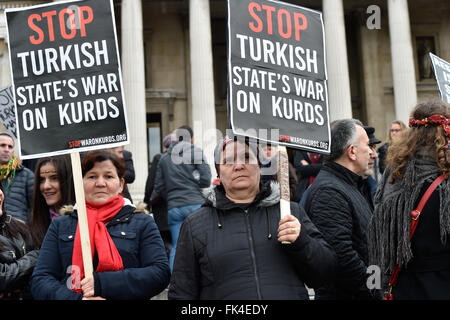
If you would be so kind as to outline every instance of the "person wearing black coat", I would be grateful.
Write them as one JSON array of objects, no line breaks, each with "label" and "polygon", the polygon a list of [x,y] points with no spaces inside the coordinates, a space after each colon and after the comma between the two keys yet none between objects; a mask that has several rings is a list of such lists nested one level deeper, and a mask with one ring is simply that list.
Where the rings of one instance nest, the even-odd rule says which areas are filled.
[{"label": "person wearing black coat", "polygon": [[168,214],[168,224],[171,235],[172,245],[169,256],[169,263],[172,272],[178,237],[183,220],[196,210],[200,208],[204,200],[201,189],[211,186],[211,174],[210,167],[205,158],[202,150],[194,146],[193,130],[188,126],[180,126],[175,132],[176,138],[176,142],[171,144],[166,153],[162,155],[158,163],[155,180],[154,189],[167,202]]},{"label": "person wearing black coat", "polygon": [[41,247],[39,257],[30,282],[32,297],[39,300],[147,300],[161,292],[168,285],[170,276],[168,261],[161,238],[153,218],[120,194],[123,188],[125,167],[118,157],[109,151],[95,150],[87,153],[82,160],[83,185],[85,194],[86,213],[89,237],[84,239],[90,242],[93,273],[85,273],[81,243],[82,239],[78,222],[78,210],[72,206],[64,208],[64,216],[52,220]]},{"label": "person wearing black coat", "polygon": [[4,203],[3,187],[0,184],[0,300],[4,300],[31,299],[28,283],[38,257],[39,251],[35,249],[27,225],[19,220],[6,213]]},{"label": "person wearing black coat", "polygon": [[[427,102],[416,105],[411,114],[410,127],[389,149],[389,161],[375,197],[375,210],[369,226],[368,238],[370,263],[379,266],[384,276],[382,293],[389,292],[387,284],[397,262],[400,267],[397,281],[391,291],[394,300],[450,300],[450,242],[448,238],[450,228],[450,106],[441,102]],[[441,175],[446,179],[441,182],[431,195],[420,214],[417,227],[410,240],[411,212],[416,209],[425,192],[434,180]]]},{"label": "person wearing black coat", "polygon": [[333,248],[337,256],[337,272],[335,278],[324,286],[315,290],[318,299],[372,299],[373,295],[367,286],[368,251],[366,238],[368,226],[372,213],[372,209],[368,201],[361,192],[364,177],[370,168],[369,163],[371,161],[373,149],[369,147],[369,139],[360,121],[353,119],[346,119],[333,122],[331,128],[331,152],[330,156],[309,188],[305,206],[305,210],[312,221],[322,233],[327,241]]},{"label": "person wearing black coat", "polygon": [[297,177],[298,183],[294,197],[294,201],[299,202],[307,188],[311,185],[317,175],[322,167],[323,160],[323,156],[313,153],[301,150],[295,150],[293,161],[293,165],[295,169]]},{"label": "person wearing black coat", "polygon": [[[260,165],[257,161],[257,151],[246,144],[226,138],[216,148],[215,155],[217,172],[219,173],[221,184],[205,193],[207,200],[203,207],[187,217],[182,226],[168,295],[168,299],[221,300],[309,299],[305,284],[312,288],[322,284],[334,274],[335,256],[332,250],[301,208],[295,203],[291,202],[291,213],[280,220],[280,191],[278,183],[271,181],[260,184]],[[246,162],[241,164],[238,159],[244,158]]]},{"label": "person wearing black coat", "polygon": [[157,169],[160,158],[165,153],[172,143],[176,142],[176,135],[172,133],[163,138],[163,146],[165,150],[163,153],[155,154],[149,167],[149,171],[145,187],[144,203],[149,207],[157,225],[166,248],[166,252],[170,253],[172,245],[171,242],[171,235],[168,223],[168,214],[167,203],[163,196],[159,195],[154,188],[155,184],[156,174]]}]

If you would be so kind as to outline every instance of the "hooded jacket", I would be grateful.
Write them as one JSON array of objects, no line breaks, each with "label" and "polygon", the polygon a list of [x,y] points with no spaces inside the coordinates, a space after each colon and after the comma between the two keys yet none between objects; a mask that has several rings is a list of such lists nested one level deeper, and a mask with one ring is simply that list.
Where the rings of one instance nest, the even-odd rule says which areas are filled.
[{"label": "hooded jacket", "polygon": [[297,217],[301,224],[301,233],[293,244],[281,244],[277,239],[280,216],[279,206],[280,196],[279,185],[274,181],[262,185],[254,201],[246,207],[231,201],[226,197],[222,185],[210,189],[205,193],[207,200],[201,209],[190,215],[184,222],[181,229],[169,292],[169,299],[249,300],[274,299],[309,299],[305,284],[312,288],[321,284],[329,277],[333,275],[335,260],[334,253],[302,209],[295,203],[291,203],[291,214]]},{"label": "hooded jacket", "polygon": [[[137,209],[125,198],[126,204],[106,226],[109,234],[122,258],[124,270],[94,273],[94,282],[95,296],[100,296],[106,299],[129,300],[149,299],[163,290],[168,285],[170,274],[167,257],[159,232],[153,219],[150,215],[142,213],[142,208]],[[38,260],[31,279],[31,291],[34,298],[38,300],[80,300],[83,296],[71,290],[68,286],[72,283],[70,277],[73,249],[78,220],[76,211],[70,208],[66,214],[53,220],[45,237],[41,248]],[[95,271],[97,259],[94,255],[93,266]]]},{"label": "hooded jacket", "polygon": [[181,141],[170,146],[167,152],[162,155],[158,164],[155,181],[155,190],[168,201],[168,210],[173,208],[196,204],[201,204],[205,201],[202,195],[201,188],[205,188],[210,186],[211,178],[211,173],[210,168],[204,157],[202,150],[187,142]]},{"label": "hooded jacket", "polygon": [[[0,224],[0,294],[15,292],[20,289],[20,294],[15,296],[16,298],[23,297],[28,298],[29,293],[28,282],[38,257],[39,250],[35,250],[32,244],[31,237],[24,239],[20,234],[15,238],[7,235],[5,231],[5,224]],[[10,216],[5,219],[15,219]]]}]

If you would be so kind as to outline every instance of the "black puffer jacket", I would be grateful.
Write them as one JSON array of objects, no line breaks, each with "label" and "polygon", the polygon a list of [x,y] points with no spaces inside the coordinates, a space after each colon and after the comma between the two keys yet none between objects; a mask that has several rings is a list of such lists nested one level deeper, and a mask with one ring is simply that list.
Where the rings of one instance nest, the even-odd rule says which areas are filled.
[{"label": "black puffer jacket", "polygon": [[369,299],[373,297],[366,284],[368,262],[367,229],[372,213],[372,209],[360,190],[363,186],[362,178],[344,167],[334,162],[328,162],[323,167],[310,188],[306,199],[305,210],[313,222],[322,233],[326,240],[335,250],[338,262],[336,277],[332,283],[315,291],[319,299]]},{"label": "black puffer jacket", "polygon": [[16,239],[5,235],[4,226],[0,226],[0,294],[7,298],[9,294],[17,292],[19,289],[19,294],[14,294],[15,297],[21,296],[21,297],[29,295],[28,282],[37,260],[39,251],[37,250],[33,250],[31,239],[23,239],[20,233]]},{"label": "black puffer jacket", "polygon": [[280,218],[279,207],[279,185],[274,182],[269,182],[261,186],[261,191],[246,210],[226,197],[222,186],[209,190],[208,200],[203,207],[188,217],[183,223],[178,242],[173,272],[169,289],[169,299],[188,299],[217,300],[232,299],[236,300],[251,299],[309,299],[304,283],[313,288],[322,284],[334,273],[335,257],[333,251],[303,211],[297,204],[291,202],[291,213],[298,218],[302,226],[299,238],[293,244],[282,244],[277,241],[277,231]]}]

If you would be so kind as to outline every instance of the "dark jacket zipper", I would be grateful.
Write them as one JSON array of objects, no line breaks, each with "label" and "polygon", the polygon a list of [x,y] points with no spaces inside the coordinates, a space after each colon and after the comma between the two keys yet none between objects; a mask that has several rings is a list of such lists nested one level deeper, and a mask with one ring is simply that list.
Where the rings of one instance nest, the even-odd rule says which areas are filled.
[{"label": "dark jacket zipper", "polygon": [[254,244],[250,223],[249,218],[248,209],[244,210],[244,214],[248,233],[248,237],[252,261],[253,269],[255,280],[258,300],[262,300],[262,296],[261,295],[259,279],[257,269],[255,252],[254,251]]}]

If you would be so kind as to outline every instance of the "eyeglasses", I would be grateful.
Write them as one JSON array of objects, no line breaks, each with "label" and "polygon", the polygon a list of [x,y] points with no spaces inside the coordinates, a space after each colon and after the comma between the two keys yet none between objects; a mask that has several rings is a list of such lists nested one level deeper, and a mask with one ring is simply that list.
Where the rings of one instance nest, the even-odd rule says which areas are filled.
[{"label": "eyeglasses", "polygon": [[403,130],[400,129],[390,129],[390,132],[399,132]]}]

